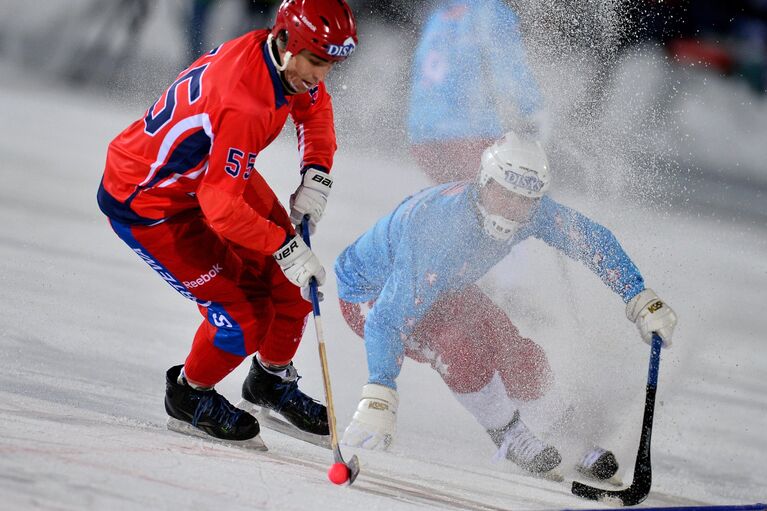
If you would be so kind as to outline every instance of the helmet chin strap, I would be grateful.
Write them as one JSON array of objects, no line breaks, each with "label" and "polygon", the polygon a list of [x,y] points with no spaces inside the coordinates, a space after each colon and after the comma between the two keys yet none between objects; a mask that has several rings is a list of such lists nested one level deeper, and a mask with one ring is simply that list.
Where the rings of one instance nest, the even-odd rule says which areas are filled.
[{"label": "helmet chin strap", "polygon": [[289,50],[285,52],[284,61],[281,65],[276,58],[272,49],[273,35],[270,33],[267,38],[267,43],[269,50],[269,55],[276,69],[281,72],[285,71],[292,54]]}]

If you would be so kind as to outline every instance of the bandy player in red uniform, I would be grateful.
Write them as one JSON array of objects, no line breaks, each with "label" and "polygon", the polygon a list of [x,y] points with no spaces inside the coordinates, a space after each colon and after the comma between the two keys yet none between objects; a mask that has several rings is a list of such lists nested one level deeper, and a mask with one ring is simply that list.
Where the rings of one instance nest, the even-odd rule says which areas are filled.
[{"label": "bandy player in red uniform", "polygon": [[[168,369],[165,403],[170,427],[194,434],[203,433],[226,440],[260,442],[258,421],[250,413],[235,408],[213,387],[250,355],[255,354],[242,391],[245,401],[274,410],[299,429],[317,435],[329,435],[326,408],[297,389],[298,375],[291,362],[300,342],[311,304],[302,298],[301,291],[314,276],[320,285],[326,280],[323,265],[293,229],[308,214],[312,230],[320,220],[333,182],[329,175],[336,146],[331,99],[322,82],[335,63],[350,56],[357,45],[356,22],[345,0],[286,0],[280,5],[273,29],[250,32],[207,53],[182,72],[155,104],[111,142],[97,201],[117,235],[184,297],[196,302],[204,318],[184,364]],[[289,114],[296,125],[301,162],[300,184],[291,198],[289,215],[255,167],[256,156],[279,135]]]}]

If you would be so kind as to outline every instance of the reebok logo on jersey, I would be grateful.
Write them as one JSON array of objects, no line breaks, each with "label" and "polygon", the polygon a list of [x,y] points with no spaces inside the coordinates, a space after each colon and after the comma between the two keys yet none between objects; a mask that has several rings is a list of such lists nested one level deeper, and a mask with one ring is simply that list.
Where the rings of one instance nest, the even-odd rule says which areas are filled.
[{"label": "reebok logo on jersey", "polygon": [[505,180],[513,186],[532,192],[538,192],[543,188],[544,184],[536,175],[531,174],[523,175],[507,169],[505,172]]},{"label": "reebok logo on jersey", "polygon": [[349,57],[355,50],[356,46],[352,37],[348,37],[344,42],[342,46],[330,44],[326,47],[326,51],[329,56],[338,57]]},{"label": "reebok logo on jersey", "polygon": [[206,307],[210,305],[211,301],[205,301],[197,299],[187,288],[185,285],[189,283],[181,283],[160,264],[147,254],[145,254],[141,248],[133,248],[134,252],[140,257],[180,294],[186,298]]},{"label": "reebok logo on jersey", "polygon": [[215,264],[210,271],[201,275],[196,279],[192,281],[186,281],[182,284],[188,288],[193,288],[198,287],[210,281],[218,275],[223,269],[221,265]]}]

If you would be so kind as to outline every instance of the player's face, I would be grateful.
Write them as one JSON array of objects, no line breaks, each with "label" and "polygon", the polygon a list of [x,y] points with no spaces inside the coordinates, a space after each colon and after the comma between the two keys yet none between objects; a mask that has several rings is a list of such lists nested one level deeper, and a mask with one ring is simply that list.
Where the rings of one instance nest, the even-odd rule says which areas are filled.
[{"label": "player's face", "polygon": [[299,94],[303,93],[316,86],[325,79],[328,73],[333,67],[334,63],[323,59],[306,50],[300,52],[289,60],[287,68],[284,73],[285,79],[295,91]]},{"label": "player's face", "polygon": [[540,199],[527,197],[511,192],[491,178],[486,185],[480,190],[480,199],[483,206],[489,214],[499,215],[509,220],[521,223],[527,221],[534,207]]}]

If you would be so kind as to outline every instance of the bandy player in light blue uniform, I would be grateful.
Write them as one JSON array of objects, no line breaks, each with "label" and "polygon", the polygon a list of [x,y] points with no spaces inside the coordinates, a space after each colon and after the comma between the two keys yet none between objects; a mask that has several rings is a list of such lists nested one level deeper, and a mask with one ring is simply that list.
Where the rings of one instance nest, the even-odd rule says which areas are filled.
[{"label": "bandy player in light blue uniform", "polygon": [[[649,343],[654,331],[670,346],[677,315],[645,286],[641,274],[609,230],[545,195],[551,183],[548,162],[541,145],[509,133],[483,152],[479,179],[430,187],[403,201],[393,212],[384,217],[338,256],[335,267],[342,312],[352,329],[365,339],[370,382],[363,387],[361,401],[342,439],[347,445],[386,450],[394,437],[398,399],[396,382],[405,355],[433,366],[463,406],[479,421],[499,448],[499,453],[532,473],[546,473],[562,463],[558,449],[540,440],[520,419],[518,404],[540,399],[547,392],[552,379],[546,355],[536,343],[522,336],[506,315],[474,284],[517,244],[533,236],[587,266],[626,303],[627,318],[636,324],[643,339]],[[585,474],[602,480],[612,477],[619,467],[613,453],[597,446],[585,452],[576,467]]]},{"label": "bandy player in light blue uniform", "polygon": [[522,128],[533,138],[539,130],[542,119],[543,101],[538,85],[529,65],[517,15],[505,0],[443,0],[436,3],[422,27],[419,41],[413,58],[407,127],[407,133],[412,155],[424,172],[437,184],[473,177],[482,151],[513,126],[519,133]]}]

